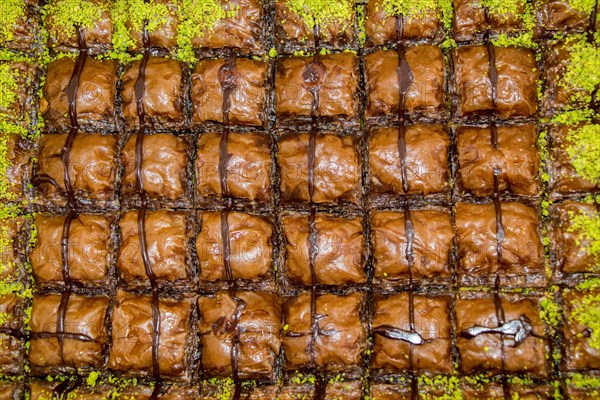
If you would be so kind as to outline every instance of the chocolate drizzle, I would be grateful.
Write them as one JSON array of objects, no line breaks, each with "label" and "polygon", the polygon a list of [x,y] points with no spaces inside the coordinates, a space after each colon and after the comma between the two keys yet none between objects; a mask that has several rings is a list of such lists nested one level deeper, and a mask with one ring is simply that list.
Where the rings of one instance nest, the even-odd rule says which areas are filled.
[{"label": "chocolate drizzle", "polygon": [[219,163],[218,167],[221,191],[221,195],[224,202],[224,207],[221,213],[221,237],[223,245],[223,261],[229,296],[236,302],[236,306],[232,321],[229,325],[229,329],[235,332],[232,341],[230,357],[234,386],[233,400],[239,400],[241,396],[241,381],[239,371],[239,344],[241,331],[238,326],[242,313],[246,307],[246,302],[237,295],[237,287],[230,260],[231,256],[230,235],[228,215],[233,206],[233,200],[229,193],[227,167],[231,156],[228,152],[228,141],[230,130],[229,116],[231,105],[231,94],[237,85],[236,64],[235,56],[229,55],[219,70],[218,78],[223,92],[222,110],[223,128],[219,148]]},{"label": "chocolate drizzle", "polygon": [[400,164],[402,184],[403,191],[407,194],[410,189],[407,176],[406,157],[406,133],[405,108],[406,94],[412,84],[414,77],[406,58],[406,49],[403,42],[404,27],[402,15],[397,15],[396,20],[397,50],[398,58],[398,66],[397,70],[399,89],[399,98],[398,115],[399,119],[398,134],[398,148]]},{"label": "chocolate drizzle", "polygon": [[596,31],[597,20],[598,8],[599,3],[598,0],[596,0],[594,6],[594,7],[590,16],[590,24],[587,33],[588,42],[593,43],[594,39],[594,35]]},{"label": "chocolate drizzle", "polygon": [[152,373],[155,384],[153,391],[150,397],[151,400],[157,399],[162,387],[162,380],[160,372],[159,357],[159,351],[161,324],[161,319],[159,301],[159,286],[156,276],[153,271],[148,254],[145,219],[148,203],[143,180],[143,143],[146,132],[145,109],[144,105],[145,89],[146,67],[150,56],[149,39],[147,28],[148,21],[144,19],[143,28],[143,57],[139,64],[138,76],[134,85],[134,91],[136,102],[136,106],[139,122],[139,129],[136,139],[135,165],[136,187],[136,191],[140,198],[140,208],[137,215],[138,235],[140,246],[140,250],[145,271],[150,281],[152,296],[151,302],[152,314],[152,330],[151,334],[152,344]]}]

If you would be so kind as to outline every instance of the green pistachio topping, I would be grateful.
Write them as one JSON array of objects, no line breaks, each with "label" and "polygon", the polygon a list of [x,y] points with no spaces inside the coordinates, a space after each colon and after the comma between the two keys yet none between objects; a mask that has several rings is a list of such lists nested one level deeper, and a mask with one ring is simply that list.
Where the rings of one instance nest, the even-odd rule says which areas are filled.
[{"label": "green pistachio topping", "polygon": [[131,34],[131,29],[135,32],[142,32],[144,21],[148,21],[146,28],[148,32],[152,32],[164,25],[167,21],[170,11],[166,4],[157,3],[156,0],[147,1],[141,0],[115,0],[112,7],[112,13],[115,27],[115,31],[113,37],[113,46],[116,51],[124,51],[134,46],[134,41]]},{"label": "green pistachio topping", "polygon": [[184,16],[183,20],[178,25],[178,42],[179,50],[178,55],[179,59],[183,61],[192,62],[196,60],[192,46],[192,40],[212,31],[217,23],[223,19],[236,17],[239,8],[227,2],[224,3],[219,0],[182,0],[180,14]]},{"label": "green pistachio topping", "polygon": [[600,53],[600,48],[597,43],[591,43],[587,41],[584,35],[577,35],[566,40],[566,45],[570,55],[570,59],[563,77],[559,85],[565,88],[575,90],[571,96],[570,101],[574,103],[588,103],[591,99],[591,94],[600,83]]},{"label": "green pistachio topping", "polygon": [[487,8],[492,14],[499,15],[511,15],[516,16],[519,12],[520,8],[524,8],[525,2],[524,0],[480,0],[479,2],[481,6]]},{"label": "green pistachio topping", "polygon": [[568,229],[569,232],[573,232],[578,234],[577,245],[582,247],[588,254],[595,256],[597,262],[600,262],[600,214],[596,213],[592,216],[582,213],[576,214],[570,211],[569,216],[571,223]]},{"label": "green pistachio topping", "polygon": [[6,42],[14,40],[14,28],[20,17],[25,16],[25,4],[23,0],[2,0],[2,13],[0,13],[0,42]]},{"label": "green pistachio topping", "polygon": [[349,27],[352,23],[354,2],[351,0],[286,0],[285,3],[289,10],[297,14],[305,23],[310,30],[317,26],[322,26],[332,22],[340,24],[343,30]]},{"label": "green pistachio topping", "polygon": [[[431,377],[423,375],[418,378],[419,392],[424,392],[419,396],[424,400],[431,400],[435,399],[440,400],[461,400],[463,397],[460,388],[460,381],[458,377],[454,376],[450,376],[438,375]],[[426,388],[431,390],[422,390]],[[443,393],[438,393],[437,391],[441,391]]]},{"label": "green pistachio topping", "polygon": [[216,400],[227,400],[231,399],[233,395],[234,383],[233,379],[229,378],[211,378],[206,381],[209,385],[215,386],[217,390],[216,396]]},{"label": "green pistachio topping", "polygon": [[572,126],[577,125],[584,122],[590,122],[594,114],[593,110],[587,109],[580,109],[578,110],[571,110],[560,113],[550,119],[551,122],[561,124]]},{"label": "green pistachio topping", "polygon": [[570,131],[567,136],[569,143],[565,149],[570,158],[573,166],[578,174],[585,179],[594,182],[600,182],[600,124],[587,124]]},{"label": "green pistachio topping", "polygon": [[12,185],[8,178],[8,170],[11,166],[11,164],[8,155],[8,137],[5,135],[1,135],[0,138],[0,199],[11,201],[15,200],[14,193],[11,192]]},{"label": "green pistachio topping", "polygon": [[49,20],[57,31],[56,35],[63,38],[68,38],[75,34],[77,27],[82,27],[87,29],[91,29],[97,21],[101,19],[102,14],[106,9],[106,5],[103,1],[98,4],[92,1],[86,0],[59,0],[49,3],[46,7],[46,12],[49,17]]},{"label": "green pistachio topping", "polygon": [[600,377],[580,374],[581,373],[575,373],[569,377],[566,381],[567,383],[575,388],[580,389],[600,389]]},{"label": "green pistachio topping", "polygon": [[568,3],[570,7],[578,11],[582,12],[586,14],[591,14],[595,6],[596,0],[568,0]]},{"label": "green pistachio topping", "polygon": [[0,110],[5,109],[15,102],[17,96],[16,92],[17,86],[14,73],[11,68],[10,64],[0,64]]},{"label": "green pistachio topping", "polygon": [[572,302],[572,307],[571,318],[578,323],[587,327],[591,332],[587,341],[590,346],[595,349],[600,350],[600,294],[595,294],[591,293],[586,295],[582,298]]},{"label": "green pistachio topping", "polygon": [[552,293],[547,293],[540,301],[540,319],[546,324],[551,327],[555,327],[558,325],[560,318],[560,308],[556,302]]},{"label": "green pistachio topping", "polygon": [[453,10],[452,0],[383,0],[383,8],[386,13],[390,15],[397,16],[401,15],[410,19],[423,18],[428,14],[436,11],[441,13],[441,18],[445,29],[450,29],[452,24]]}]

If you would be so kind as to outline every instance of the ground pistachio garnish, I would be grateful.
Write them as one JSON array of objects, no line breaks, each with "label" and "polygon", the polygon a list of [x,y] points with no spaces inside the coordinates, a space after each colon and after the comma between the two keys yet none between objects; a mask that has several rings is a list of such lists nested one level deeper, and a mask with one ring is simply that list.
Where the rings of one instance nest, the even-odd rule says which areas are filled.
[{"label": "ground pistachio garnish", "polygon": [[580,324],[585,326],[589,329],[590,333],[587,339],[589,346],[597,350],[600,350],[600,294],[592,293],[587,293],[581,299],[573,300],[572,304],[571,319]]},{"label": "ground pistachio garnish", "polygon": [[577,389],[594,390],[591,394],[600,395],[600,377],[596,376],[586,375],[579,373],[575,373],[566,379],[566,383],[571,386]]},{"label": "ground pistachio garnish", "polygon": [[566,231],[578,234],[576,245],[581,246],[586,253],[595,257],[596,263],[600,263],[600,214],[598,213],[591,215],[580,213],[569,212],[570,225]]},{"label": "ground pistachio garnish", "polygon": [[14,28],[20,18],[25,15],[25,2],[22,0],[2,0],[2,13],[0,13],[0,42],[5,43],[14,40]]},{"label": "ground pistachio garnish", "polygon": [[571,129],[567,135],[568,144],[565,149],[571,160],[572,165],[578,175],[591,182],[600,183],[600,124],[587,124]]},{"label": "ground pistachio garnish", "polygon": [[511,15],[515,17],[519,16],[520,10],[525,8],[525,0],[479,0],[479,4],[483,7],[487,8],[489,12],[495,15],[502,16],[506,16]]},{"label": "ground pistachio garnish", "polygon": [[0,199],[11,201],[15,200],[15,195],[12,191],[12,186],[13,186],[9,180],[8,171],[11,166],[8,151],[8,143],[9,137],[6,135],[0,134]]},{"label": "ground pistachio garnish", "polygon": [[599,40],[600,36],[596,35],[593,43],[588,42],[585,35],[575,35],[566,39],[565,44],[569,53],[569,62],[566,68],[566,72],[559,83],[559,86],[573,91],[568,102],[576,104],[582,103],[587,104],[591,101],[591,95],[594,90],[600,83],[600,51]]},{"label": "ground pistachio garnish", "polygon": [[107,10],[108,6],[105,1],[96,2],[88,0],[60,0],[48,3],[45,7],[45,13],[54,30],[53,34],[59,39],[64,40],[69,38],[76,34],[77,27],[91,29],[101,19],[103,12]]},{"label": "ground pistachio garnish", "polygon": [[596,0],[569,0],[567,1],[570,7],[578,11],[582,12],[586,14],[591,14],[595,6]]},{"label": "ground pistachio garnish", "polygon": [[[557,326],[560,320],[560,314],[561,316],[560,308],[556,301],[554,297],[554,290],[547,293],[540,300],[540,318],[544,323],[553,328]],[[558,290],[558,287],[552,288]]]},{"label": "ground pistachio garnish", "polygon": [[144,25],[144,21],[147,21],[146,30],[150,33],[163,26],[168,20],[169,14],[172,12],[166,4],[158,3],[154,0],[147,1],[141,0],[115,0],[112,6],[111,13],[113,16],[114,27],[113,44],[115,51],[126,51],[134,46],[134,40],[130,31],[142,33]]},{"label": "ground pistachio garnish", "polygon": [[[423,375],[418,377],[418,383],[420,395],[420,398],[424,400],[460,400],[463,398],[461,389],[460,388],[460,379],[456,376],[449,376],[441,375],[429,376]],[[422,390],[424,389],[430,389],[428,390]]]},{"label": "ground pistachio garnish", "polygon": [[423,18],[428,14],[432,12],[437,12],[441,13],[441,18],[445,29],[450,29],[452,24],[453,10],[452,0],[382,0],[383,10],[388,14],[394,16],[401,16],[411,19]]},{"label": "ground pistachio garnish", "polygon": [[308,28],[312,30],[316,26],[323,26],[329,23],[338,23],[342,31],[352,26],[352,22],[354,13],[354,1],[350,0],[284,0],[288,9],[298,15],[304,22]]},{"label": "ground pistachio garnish", "polygon": [[233,18],[238,14],[239,7],[226,1],[214,0],[182,0],[181,5],[180,14],[182,18],[178,25],[178,57],[181,61],[192,62],[196,61],[192,45],[192,40],[214,30],[216,24],[220,21],[227,18]]}]

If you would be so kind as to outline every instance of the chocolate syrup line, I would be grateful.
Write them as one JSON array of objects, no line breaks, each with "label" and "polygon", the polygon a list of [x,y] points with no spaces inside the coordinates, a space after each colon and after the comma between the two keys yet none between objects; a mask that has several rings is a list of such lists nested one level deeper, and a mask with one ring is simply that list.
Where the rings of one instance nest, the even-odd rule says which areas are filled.
[{"label": "chocolate syrup line", "polygon": [[231,266],[231,255],[230,232],[228,220],[228,215],[232,208],[233,203],[229,190],[227,181],[228,177],[227,168],[231,156],[228,152],[228,143],[230,131],[229,115],[231,106],[231,95],[237,84],[235,72],[236,66],[236,60],[234,55],[229,55],[224,64],[219,70],[219,80],[223,93],[222,107],[223,129],[219,146],[219,163],[218,168],[222,198],[226,202],[221,214],[221,237],[223,245],[223,261],[225,272],[225,277],[228,284],[228,292],[231,298],[236,301],[236,308],[233,317],[232,329],[235,330],[230,351],[231,366],[234,384],[233,400],[239,400],[241,396],[241,380],[239,374],[239,351],[240,333],[239,324],[242,312],[246,309],[246,302],[237,296],[236,289],[236,284]]},{"label": "chocolate syrup line", "polygon": [[152,373],[155,384],[150,400],[156,400],[162,388],[162,380],[160,372],[159,351],[161,324],[159,297],[159,286],[149,258],[147,244],[147,235],[145,221],[148,204],[143,179],[143,145],[146,132],[145,109],[144,105],[146,72],[147,64],[150,56],[149,49],[149,35],[147,29],[148,20],[143,21],[143,57],[139,65],[138,76],[134,85],[134,91],[136,102],[136,107],[139,123],[139,129],[136,139],[135,165],[136,191],[140,198],[141,206],[137,213],[138,238],[140,245],[140,251],[145,271],[151,285],[152,296],[151,303],[152,325],[151,339],[152,345]]},{"label": "chocolate syrup line", "polygon": [[596,31],[597,18],[598,8],[599,3],[598,0],[596,0],[590,18],[590,24],[587,33],[587,38],[589,43],[593,43],[594,41],[594,35]]}]

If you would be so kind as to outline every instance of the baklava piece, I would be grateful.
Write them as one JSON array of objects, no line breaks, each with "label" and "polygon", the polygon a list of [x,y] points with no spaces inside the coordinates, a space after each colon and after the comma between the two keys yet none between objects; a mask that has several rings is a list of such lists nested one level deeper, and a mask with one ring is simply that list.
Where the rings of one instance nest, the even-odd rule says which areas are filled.
[{"label": "baklava piece", "polygon": [[[74,281],[89,284],[105,284],[107,280],[112,258],[112,248],[111,231],[112,217],[103,215],[79,214],[71,219],[67,238],[68,268],[70,278]],[[59,283],[63,282],[63,268],[62,239],[68,216],[48,216],[38,213],[35,218],[35,224],[37,232],[37,240],[30,256],[30,260],[34,277],[38,284]]]},{"label": "baklava piece", "polygon": [[[258,126],[263,126],[266,121],[267,90],[266,90],[269,67],[267,63],[243,58],[233,58],[233,69],[229,69],[230,60],[216,59],[203,59],[197,63],[191,77],[192,104],[193,108],[192,125],[200,125],[206,122],[224,123],[223,96],[228,93],[230,103],[228,116],[230,124]],[[224,85],[232,85],[232,88],[224,87]]]},{"label": "baklava piece", "polygon": [[76,386],[72,383],[69,385],[69,380],[67,379],[63,382],[55,380],[53,382],[43,381],[31,381],[29,384],[29,394],[28,398],[31,400],[46,400],[56,398],[63,388],[68,388],[62,395],[75,400],[103,400],[108,399],[117,393],[118,390],[100,387],[89,387],[81,385],[70,390],[68,390],[69,386]]},{"label": "baklava piece", "polygon": [[[144,189],[148,197],[152,199],[160,199],[170,202],[187,203],[189,195],[188,187],[188,144],[185,137],[166,134],[153,134],[151,135],[144,135],[141,165],[141,172]],[[123,149],[122,162],[124,169],[122,192],[124,196],[139,196],[136,179],[136,148],[137,134],[133,134],[127,141]]]},{"label": "baklava piece", "polygon": [[[402,37],[406,39],[426,39],[431,40],[437,38],[443,33],[442,20],[443,15],[441,10],[436,2],[413,2],[414,6],[412,9],[410,3],[400,3],[405,8],[403,18],[403,26]],[[388,2],[384,0],[375,0],[367,2],[366,9],[366,23],[365,27],[367,44],[378,46],[397,42],[397,11],[394,7],[394,2]],[[422,3],[424,7],[421,8]]]},{"label": "baklava piece", "polygon": [[[118,167],[116,162],[117,136],[113,135],[92,134],[83,132],[79,132],[73,140],[68,156],[69,181],[75,198],[86,204],[107,205],[116,199],[116,171]],[[38,194],[42,199],[54,204],[64,205],[67,200],[67,194],[63,161],[61,157],[62,151],[67,144],[68,134],[46,134],[41,136],[36,174],[33,178],[33,183],[37,184]]]},{"label": "baklava piece", "polygon": [[[457,140],[459,169],[458,174],[458,184],[461,192],[479,196],[491,196],[495,191],[528,196],[538,196],[540,188],[537,178],[540,165],[540,158],[537,148],[537,130],[534,124],[513,126],[501,126],[496,128],[495,139],[493,130],[490,126],[484,128],[467,126],[458,128]],[[500,172],[497,176],[495,185],[494,171]]]},{"label": "baklava piece", "polygon": [[564,353],[562,369],[572,371],[584,371],[594,369],[600,369],[600,334],[597,313],[600,306],[600,291],[597,287],[586,290],[565,290],[563,295],[564,319],[563,330],[564,339],[563,343]]},{"label": "baklava piece", "polygon": [[[592,15],[594,8],[594,2],[575,2],[568,0],[537,0],[535,1],[539,22],[539,27],[544,31],[541,33],[563,33],[584,32],[590,27]],[[600,18],[596,22],[596,31],[600,26]]]},{"label": "baklava piece", "polygon": [[314,188],[313,198],[310,200],[309,187],[309,149],[310,135],[306,133],[284,135],[280,141],[277,159],[281,172],[281,197],[284,202],[308,202],[333,204],[342,203],[349,203],[358,204],[360,199],[361,169],[359,150],[354,137],[331,134],[317,134],[315,139],[314,176],[313,180]]},{"label": "baklava piece", "polygon": [[25,137],[32,131],[33,91],[37,74],[37,70],[33,64],[26,62],[22,62],[0,61],[0,75],[2,80],[0,110],[0,125],[3,135],[12,135]]},{"label": "baklava piece", "polygon": [[453,0],[454,16],[453,33],[456,40],[461,41],[466,41],[474,39],[483,32],[490,31],[490,32],[507,34],[516,33],[527,29],[527,18],[531,17],[529,7],[526,0],[512,0],[500,2],[485,2],[474,0]]},{"label": "baklava piece", "polygon": [[[468,293],[456,301],[455,308],[457,328],[457,345],[461,360],[461,370],[465,373],[489,371],[496,374],[517,373],[526,373],[543,378],[548,375],[547,362],[547,341],[544,337],[544,326],[540,319],[540,312],[539,301],[532,297],[509,297],[505,295],[498,295],[500,301],[496,302],[492,294],[480,294]],[[499,316],[504,315],[504,321],[500,321]]]},{"label": "baklava piece", "polygon": [[[260,0],[215,0],[216,5],[211,9],[213,2],[206,6],[204,2],[197,0],[193,0],[184,3],[182,15],[184,15],[184,31],[189,30],[191,34],[191,43],[193,47],[207,49],[220,49],[224,48],[233,49],[244,54],[260,54],[264,53],[262,41],[264,18],[263,4]],[[205,26],[207,18],[205,13],[215,13],[213,26]]]},{"label": "baklava piece", "polygon": [[[206,202],[211,199],[229,197],[252,201],[267,203],[271,200],[271,140],[268,135],[257,133],[229,133],[226,144],[227,148],[228,160],[220,160],[222,135],[218,133],[199,134],[196,161],[196,189],[199,200]],[[223,196],[221,177],[219,170],[220,161],[225,161],[226,179],[226,185],[228,192],[228,196]]]},{"label": "baklava piece", "polygon": [[[239,292],[232,294],[225,292],[219,292],[212,296],[199,298],[198,303],[200,318],[198,329],[201,337],[202,355],[202,366],[207,373],[212,376],[231,376],[233,372],[233,365],[237,365],[237,371],[240,377],[245,378],[259,377],[272,378],[274,374],[275,363],[280,350],[281,312],[280,300],[276,294],[265,292]],[[237,357],[236,361],[231,359]]]},{"label": "baklava piece", "polygon": [[[155,129],[180,129],[186,126],[184,110],[184,85],[182,65],[176,60],[168,58],[150,57],[147,62],[144,77],[145,89],[142,102],[144,111],[145,123]],[[141,60],[137,60],[128,67],[122,77],[123,83],[122,99],[123,103],[123,116],[125,120],[126,127],[131,130],[139,128],[139,119],[135,87],[139,75]]]},{"label": "baklava piece", "polygon": [[23,333],[24,301],[14,294],[5,294],[0,296],[0,372],[11,374],[23,373],[24,350],[24,331]]},{"label": "baklava piece", "polygon": [[160,281],[167,281],[173,283],[187,280],[191,274],[188,266],[187,245],[191,233],[188,227],[188,217],[185,212],[169,210],[158,210],[156,211],[146,211],[144,220],[145,250],[140,244],[138,219],[140,211],[130,211],[124,214],[119,222],[120,230],[120,242],[117,266],[121,279],[128,283],[150,282],[144,261],[144,251],[147,257],[149,265],[155,278]]},{"label": "baklava piece", "polygon": [[[406,292],[384,297],[377,297],[375,301],[372,328],[374,338],[372,367],[392,372],[411,369],[411,363],[414,370],[441,373],[451,373],[452,369],[451,344],[450,297],[414,295],[412,311],[409,305],[409,296]],[[411,331],[410,325],[411,317],[414,322],[415,331]]]},{"label": "baklava piece", "polygon": [[569,399],[586,400],[597,400],[600,396],[600,378],[592,373],[586,374],[578,373],[567,377],[565,380],[565,384],[566,388],[565,393]]},{"label": "baklava piece", "polygon": [[133,375],[152,375],[154,370],[153,359],[153,326],[158,320],[160,328],[158,346],[158,369],[161,375],[175,378],[185,376],[190,359],[187,349],[191,334],[190,327],[191,305],[189,300],[160,299],[158,304],[159,314],[158,318],[153,317],[153,301],[151,296],[131,294],[120,290],[117,295],[117,301],[112,316],[112,326],[113,332],[111,349],[108,364],[109,368]]},{"label": "baklava piece", "polygon": [[[496,274],[506,276],[516,276],[523,277],[539,275],[543,268],[543,248],[539,233],[540,225],[539,216],[534,208],[518,202],[501,202],[498,217],[494,203],[480,204],[457,203],[456,208],[456,222],[458,238],[459,274],[460,279],[468,279],[492,277]],[[504,232],[504,238],[499,232],[499,220],[501,220],[501,227]]]},{"label": "baklava piece", "polygon": [[[138,51],[143,50],[143,30],[145,25],[148,35],[148,47],[155,49],[158,48],[168,50],[174,49],[177,45],[177,39],[179,22],[181,13],[180,6],[181,0],[154,0],[151,2],[140,2],[128,0],[114,0],[112,10],[114,14],[115,24],[115,35],[121,43],[123,50]],[[144,18],[148,19],[147,24],[144,25]]]},{"label": "baklava piece", "polygon": [[411,397],[411,391],[409,385],[395,384],[381,384],[373,383],[370,388],[371,398],[378,400],[409,400]]},{"label": "baklava piece", "polygon": [[[450,212],[443,210],[435,210],[410,210],[408,214],[413,228],[411,246],[412,254],[407,254],[408,248],[406,228],[407,223],[406,212],[396,212],[378,211],[373,214],[372,225],[374,275],[377,282],[408,281],[410,274],[416,280],[449,280],[452,274],[450,260],[454,234],[452,226]],[[408,260],[411,255],[413,260],[412,267]]]},{"label": "baklava piece", "polygon": [[22,202],[26,199],[32,167],[32,151],[33,147],[31,141],[14,134],[0,132],[0,158],[3,161],[4,171],[0,170],[0,202]]},{"label": "baklava piece", "polygon": [[318,29],[319,43],[324,46],[338,49],[351,46],[357,37],[354,31],[355,9],[355,4],[353,0],[341,0],[332,5],[324,6],[318,3],[300,2],[285,0],[277,0],[275,4],[276,32],[275,38],[277,47],[281,52],[291,52],[295,49],[300,48],[314,49],[315,43],[315,29]]},{"label": "baklava piece", "polygon": [[[109,60],[99,60],[91,57],[87,57],[80,76],[78,89],[75,95],[75,101],[77,117],[77,123],[82,127],[97,130],[107,130],[114,131],[116,127],[115,95],[117,80],[117,63]],[[74,71],[76,61],[68,56],[49,62],[40,107],[47,128],[52,131],[67,131],[71,124],[69,112],[68,86]]]},{"label": "baklava piece", "polygon": [[490,76],[490,62],[492,58],[488,47],[482,45],[461,47],[454,51],[455,67],[455,101],[460,116],[466,116],[496,113],[502,118],[531,117],[537,110],[537,81],[539,73],[536,65],[534,52],[530,49],[510,47],[506,48],[498,47],[493,47],[495,62],[495,68],[498,77],[495,91]]},{"label": "baklava piece", "polygon": [[550,45],[545,54],[544,70],[545,86],[545,91],[542,101],[543,109],[546,114],[551,114],[556,111],[570,109],[590,105],[594,97],[594,93],[598,85],[597,62],[600,52],[600,44],[598,40],[590,43],[586,40],[584,35],[572,35],[561,41]]},{"label": "baklava piece", "polygon": [[[62,296],[57,294],[34,295],[31,316],[31,342],[29,352],[29,360],[33,365],[41,367],[63,367],[68,366],[76,368],[85,367],[102,368],[104,361],[104,351],[108,337],[105,319],[109,302],[109,297],[86,297],[74,294],[70,295],[63,311],[62,302]],[[65,324],[62,331],[59,330],[59,321]],[[64,319],[58,315],[64,311]]]},{"label": "baklava piece", "polygon": [[568,201],[553,207],[551,214],[551,241],[557,264],[561,271],[565,273],[598,272],[600,265],[600,248],[597,248],[598,242],[593,235],[594,224],[598,224],[600,220],[600,213],[598,205],[572,201]]},{"label": "baklava piece", "polygon": [[272,274],[273,254],[272,238],[273,234],[273,227],[270,221],[265,218],[255,215],[239,212],[229,212],[225,214],[218,212],[201,212],[200,230],[196,240],[196,251],[199,262],[199,277],[202,282],[211,283],[227,281],[222,226],[223,219],[226,215],[228,225],[229,263],[231,269],[232,279],[238,280],[259,281],[264,280]]},{"label": "baklava piece", "polygon": [[[508,383],[504,386],[502,382],[492,381],[488,378],[483,378],[483,382],[475,382],[476,379],[470,378],[471,382],[465,382],[462,386],[463,400],[478,400],[482,399],[491,400],[501,400],[507,398],[507,394],[512,398],[518,397],[523,400],[539,400],[552,398],[553,389],[550,385],[538,384],[521,384],[511,383],[511,378],[507,378]],[[508,393],[505,392],[505,387],[508,391]]]},{"label": "baklava piece", "polygon": [[289,214],[283,216],[283,226],[286,242],[286,250],[285,273],[289,282],[293,285],[312,285],[312,274],[309,254],[311,250],[316,251],[314,262],[315,279],[317,284],[342,286],[348,284],[357,284],[366,282],[364,244],[363,231],[360,218],[345,218],[321,214],[317,214],[315,218],[315,227],[317,238],[314,249],[309,248],[309,215]]},{"label": "baklava piece", "polygon": [[[315,364],[319,369],[329,371],[339,371],[356,369],[361,363],[361,355],[364,350],[365,338],[364,327],[360,320],[361,308],[364,301],[360,293],[345,295],[325,294],[316,296],[315,314],[311,316],[311,293],[303,293],[287,300],[284,306],[285,321],[287,329],[283,333],[283,344],[286,360],[286,369],[291,370],[297,370]],[[314,360],[309,349],[314,348]],[[317,319],[314,329],[312,323],[315,318]]]},{"label": "baklava piece", "polygon": [[[450,173],[448,159],[448,153],[450,145],[450,137],[444,128],[438,125],[423,125],[419,124],[405,128],[405,134],[406,154],[404,158],[407,182],[403,181],[400,153],[400,133],[398,128],[374,128],[371,132],[369,146],[369,160],[371,193],[376,196],[387,195],[421,194],[426,195],[444,193],[449,192],[449,181]],[[408,188],[406,192],[404,185]]]},{"label": "baklava piece", "polygon": [[[359,104],[358,93],[358,62],[356,57],[350,53],[321,55],[316,59],[312,57],[288,57],[277,63],[275,82],[275,110],[278,118],[285,117],[309,117],[315,104],[317,117],[325,117],[347,119],[353,119],[358,113],[357,108]],[[318,98],[316,102],[310,91],[316,92]]]},{"label": "baklava piece", "polygon": [[[143,386],[139,385],[123,389],[118,398],[129,400],[151,400],[157,398],[161,400],[199,400],[199,388],[197,387],[172,384],[167,385],[163,383],[157,397],[152,397],[155,387],[149,386]],[[97,400],[104,400],[107,398],[105,397]]]},{"label": "baklava piece", "polygon": [[574,127],[570,127],[566,125],[558,124],[550,127],[549,134],[550,143],[549,152],[549,188],[553,195],[565,195],[577,193],[595,192],[600,184],[600,178],[597,171],[597,161],[593,156],[589,156],[596,135],[595,131],[600,131],[600,125],[585,124]]},{"label": "baklava piece", "polygon": [[[444,110],[444,59],[440,48],[432,45],[421,45],[407,48],[404,61],[408,63],[409,77],[408,87],[404,95],[403,111],[416,114],[432,117],[440,116]],[[367,117],[384,116],[399,113],[400,99],[399,57],[397,51],[393,50],[377,51],[365,57],[366,88],[368,99],[366,111]]]},{"label": "baklava piece", "polygon": [[17,215],[17,213],[10,209],[4,209],[0,206],[0,226],[3,226],[0,230],[0,281],[9,282],[14,281],[19,279],[20,275],[19,267],[23,260],[22,237],[26,222],[26,217]]},{"label": "baklava piece", "polygon": [[31,51],[35,44],[39,31],[38,4],[38,0],[25,0],[21,1],[5,2],[2,6],[2,10],[4,15],[3,24],[0,36],[0,47],[6,48],[19,51]]},{"label": "baklava piece", "polygon": [[78,29],[80,25],[86,47],[91,48],[95,53],[106,51],[112,48],[113,24],[110,3],[104,0],[88,0],[76,2],[61,0],[50,0],[46,6],[46,10],[44,22],[48,30],[48,37],[47,46],[59,51],[79,49]]}]

